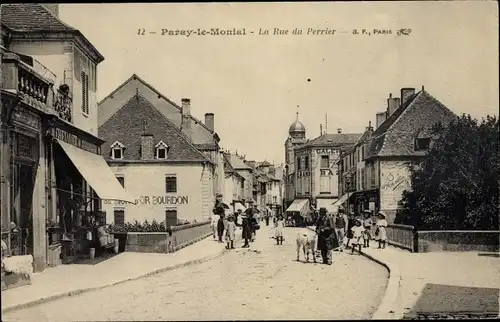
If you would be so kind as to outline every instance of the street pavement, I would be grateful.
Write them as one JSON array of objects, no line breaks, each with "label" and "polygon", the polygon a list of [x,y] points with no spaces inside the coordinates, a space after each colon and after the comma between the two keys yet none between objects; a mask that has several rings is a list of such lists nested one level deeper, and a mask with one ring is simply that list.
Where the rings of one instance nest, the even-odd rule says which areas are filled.
[{"label": "street pavement", "polygon": [[183,267],[171,271],[74,296],[3,314],[3,321],[34,321],[175,320],[253,320],[276,319],[368,319],[381,302],[387,283],[388,272],[384,267],[358,254],[335,253],[333,265],[296,262],[295,235],[301,228],[285,228],[285,242],[279,247],[271,237],[273,230],[263,225],[250,249],[241,248],[242,242],[237,243],[235,250],[228,251],[222,256],[207,262]]}]

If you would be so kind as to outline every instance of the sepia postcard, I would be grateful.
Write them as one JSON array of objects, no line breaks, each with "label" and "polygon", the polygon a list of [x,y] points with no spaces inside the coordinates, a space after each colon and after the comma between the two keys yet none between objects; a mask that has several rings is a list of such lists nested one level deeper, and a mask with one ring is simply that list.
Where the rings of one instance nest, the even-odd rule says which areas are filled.
[{"label": "sepia postcard", "polygon": [[499,39],[498,4],[494,1],[334,1],[326,2],[98,3],[8,3],[0,5],[0,178],[2,321],[145,321],[439,319],[495,319],[500,317],[500,276]]}]

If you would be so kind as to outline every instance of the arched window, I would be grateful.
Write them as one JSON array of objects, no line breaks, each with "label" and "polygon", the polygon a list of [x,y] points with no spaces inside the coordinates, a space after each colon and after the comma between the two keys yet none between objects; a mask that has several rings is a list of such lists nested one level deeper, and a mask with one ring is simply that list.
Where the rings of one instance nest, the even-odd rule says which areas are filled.
[{"label": "arched window", "polygon": [[111,158],[116,160],[123,159],[124,151],[125,147],[121,142],[117,141],[115,141],[111,146]]},{"label": "arched window", "polygon": [[159,143],[155,145],[155,154],[157,159],[167,159],[168,155],[169,146],[162,141],[159,142]]}]

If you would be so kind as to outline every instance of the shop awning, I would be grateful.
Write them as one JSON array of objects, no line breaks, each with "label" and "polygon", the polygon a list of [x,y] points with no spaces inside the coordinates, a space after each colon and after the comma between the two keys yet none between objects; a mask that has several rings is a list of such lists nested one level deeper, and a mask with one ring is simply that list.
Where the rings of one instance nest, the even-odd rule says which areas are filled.
[{"label": "shop awning", "polygon": [[302,216],[303,215],[306,213],[307,213],[309,206],[309,199],[295,199],[292,203],[287,209],[286,212],[300,212]]},{"label": "shop awning", "polygon": [[333,203],[333,205],[339,206],[341,205],[349,198],[352,193],[349,193],[349,192],[343,195],[343,196]]},{"label": "shop awning", "polygon": [[337,201],[337,198],[331,198],[325,199],[321,198],[317,198],[316,201],[316,207],[318,210],[323,207],[326,208],[331,205],[336,201]]},{"label": "shop awning", "polygon": [[242,210],[240,211],[245,212],[246,208],[243,204],[239,202],[235,202],[234,205],[235,211]]},{"label": "shop awning", "polygon": [[135,203],[135,199],[126,192],[117,179],[102,156],[91,153],[59,140],[57,141],[82,176],[97,194],[102,199],[125,201]]}]

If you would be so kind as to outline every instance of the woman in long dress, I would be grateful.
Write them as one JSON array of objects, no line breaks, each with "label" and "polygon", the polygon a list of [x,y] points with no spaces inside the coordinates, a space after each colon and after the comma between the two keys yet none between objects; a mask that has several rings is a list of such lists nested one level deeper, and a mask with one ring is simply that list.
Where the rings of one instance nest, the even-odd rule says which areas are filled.
[{"label": "woman in long dress", "polygon": [[278,245],[282,245],[284,239],[283,234],[284,223],[284,219],[282,215],[279,215],[275,223],[275,236],[277,244]]},{"label": "woman in long dress", "polygon": [[387,239],[387,235],[386,228],[388,225],[385,213],[379,211],[378,215],[379,219],[376,224],[377,228],[376,233],[379,244],[378,248],[385,248]]}]

